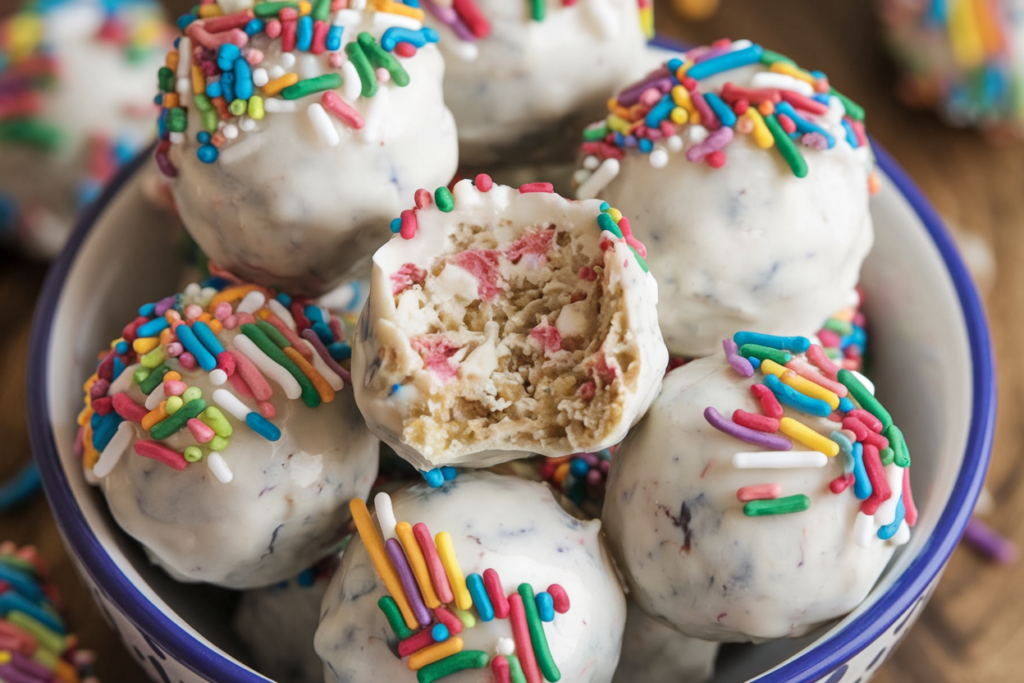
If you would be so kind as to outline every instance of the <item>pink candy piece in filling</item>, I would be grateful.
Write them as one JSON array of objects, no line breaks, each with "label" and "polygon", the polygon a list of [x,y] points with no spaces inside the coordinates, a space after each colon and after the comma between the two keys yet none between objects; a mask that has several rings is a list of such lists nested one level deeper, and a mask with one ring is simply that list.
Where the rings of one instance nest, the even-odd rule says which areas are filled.
[{"label": "pink candy piece in filling", "polygon": [[478,296],[485,301],[493,301],[502,291],[498,284],[500,278],[499,263],[500,252],[493,250],[468,250],[455,255],[452,259],[453,263],[466,270],[476,277],[478,281]]},{"label": "pink candy piece in filling", "polygon": [[445,381],[450,381],[457,378],[458,368],[448,359],[458,351],[459,347],[451,343],[444,335],[429,334],[412,339],[411,346],[422,357],[425,367]]},{"label": "pink candy piece in filling", "polygon": [[542,348],[547,353],[555,353],[561,350],[562,337],[558,329],[550,325],[546,321],[534,327],[530,332],[529,336],[538,342]]},{"label": "pink candy piece in filling", "polygon": [[602,380],[605,385],[610,384],[615,378],[617,373],[615,368],[608,365],[606,357],[601,353],[593,365],[593,369],[596,376]]},{"label": "pink candy piece in filling", "polygon": [[426,277],[426,271],[417,267],[411,263],[406,263],[401,266],[398,271],[390,276],[392,287],[393,295],[397,295],[415,284],[423,285]]},{"label": "pink candy piece in filling", "polygon": [[526,254],[546,255],[549,249],[555,233],[555,226],[550,226],[546,229],[527,233],[511,243],[505,250],[505,256],[515,264]]}]

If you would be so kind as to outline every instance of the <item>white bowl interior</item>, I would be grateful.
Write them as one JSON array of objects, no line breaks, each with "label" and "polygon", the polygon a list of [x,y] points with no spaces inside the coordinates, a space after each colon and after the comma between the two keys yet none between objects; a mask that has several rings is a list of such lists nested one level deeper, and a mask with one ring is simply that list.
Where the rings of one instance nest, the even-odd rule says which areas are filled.
[{"label": "white bowl interior", "polygon": [[[863,606],[843,621],[802,639],[725,649],[714,683],[749,680],[786,660],[815,641],[833,637],[857,614],[868,608],[924,547],[950,495],[963,458],[972,406],[972,370],[964,319],[952,281],[939,252],[911,206],[888,179],[883,179],[881,191],[871,200],[877,241],[863,269],[862,279],[869,325],[871,372],[881,398],[905,433],[913,457],[912,482],[921,514],[911,542],[904,547]],[[116,527],[99,492],[86,485],[73,448],[83,382],[93,369],[97,351],[104,348],[135,315],[138,306],[177,290],[182,273],[175,220],[151,207],[143,198],[137,173],[99,218],[76,258],[59,302],[48,357],[48,393],[55,440],[69,484],[87,522],[113,562],[150,602],[187,632],[228,656],[245,657],[228,626],[234,597],[230,591],[176,583],[148,562],[138,546]]]}]

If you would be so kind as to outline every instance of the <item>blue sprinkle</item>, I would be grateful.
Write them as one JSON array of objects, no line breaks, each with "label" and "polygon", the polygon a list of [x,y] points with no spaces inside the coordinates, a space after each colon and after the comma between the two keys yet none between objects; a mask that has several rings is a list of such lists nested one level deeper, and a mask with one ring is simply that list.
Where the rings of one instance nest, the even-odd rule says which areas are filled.
[{"label": "blue sprinkle", "polygon": [[217,64],[221,71],[226,72],[230,71],[233,67],[235,60],[241,56],[240,48],[232,43],[224,43],[219,46],[217,57]]},{"label": "blue sprinkle", "polygon": [[815,79],[820,80],[828,80],[826,74],[821,71],[811,71],[810,73]]},{"label": "blue sprinkle", "polygon": [[219,80],[211,80],[207,82],[205,93],[208,97],[213,98],[220,97],[222,94],[221,84]]},{"label": "blue sprinkle", "polygon": [[748,360],[751,364],[754,370],[759,370],[761,363],[760,359],[750,356],[752,357],[748,357]]},{"label": "blue sprinkle", "polygon": [[422,47],[429,42],[438,42],[438,35],[436,31],[427,27],[422,28],[418,30],[412,30],[402,27],[391,27],[386,30],[381,39],[381,45],[385,50],[393,51],[399,42],[407,42],[418,48]]},{"label": "blue sprinkle", "polygon": [[466,577],[466,585],[473,602],[482,621],[486,622],[493,620],[495,616],[493,606],[488,595],[481,575],[477,573],[473,573]]},{"label": "blue sprinkle", "polygon": [[297,23],[296,42],[297,49],[303,51],[309,51],[311,46],[313,31],[313,20],[310,15],[300,16]]},{"label": "blue sprinkle", "polygon": [[166,121],[167,116],[169,109],[161,109],[160,115],[158,117],[158,137],[161,139],[166,139],[168,132]]},{"label": "blue sprinkle", "polygon": [[93,433],[93,447],[101,453],[115,434],[120,424],[124,420],[114,410],[104,416],[100,416],[96,421],[97,414],[94,414]]},{"label": "blue sprinkle", "polygon": [[130,346],[127,342],[122,340],[115,345],[115,351],[118,355],[122,355],[126,354],[130,350]]},{"label": "blue sprinkle", "polygon": [[225,350],[210,327],[204,322],[200,320],[196,320],[191,327],[194,334],[207,350],[215,357],[224,352]]},{"label": "blue sprinkle", "polygon": [[798,353],[806,352],[810,345],[810,341],[807,337],[795,336],[788,337],[745,331],[741,331],[734,334],[733,339],[737,346],[742,346],[746,344],[754,344],[780,350],[791,351]]},{"label": "blue sprinkle", "polygon": [[839,411],[843,413],[849,412],[855,408],[853,402],[847,397],[842,397],[839,401]]},{"label": "blue sprinkle", "polygon": [[90,179],[86,179],[81,182],[78,193],[77,201],[77,205],[79,209],[83,208],[93,202],[99,195],[102,189],[102,184],[96,180]]},{"label": "blue sprinkle", "polygon": [[159,93],[161,94],[157,94],[154,98],[154,104],[158,105],[159,106],[163,104],[163,93]]},{"label": "blue sprinkle", "polygon": [[572,460],[569,470],[575,477],[580,478],[585,477],[590,468],[588,463],[583,458],[577,458]]},{"label": "blue sprinkle", "polygon": [[401,384],[397,383],[391,386],[390,393],[389,395],[393,395],[398,392],[401,388]]},{"label": "blue sprinkle", "polygon": [[216,368],[216,360],[207,349],[197,336],[194,330],[186,324],[182,324],[177,327],[175,332],[178,339],[185,349],[193,355],[200,366],[204,371],[209,372]]},{"label": "blue sprinkle", "polygon": [[855,149],[859,148],[860,144],[855,132],[849,121],[844,118],[841,119],[841,123],[846,133],[846,139],[848,144]]},{"label": "blue sprinkle", "polygon": [[615,145],[621,147],[625,145],[625,139],[621,132],[616,131],[613,133],[613,137]]},{"label": "blue sprinkle", "polygon": [[252,72],[249,64],[244,57],[239,57],[234,61],[233,68],[235,84],[235,97],[242,100],[248,100],[253,94]]},{"label": "blue sprinkle", "polygon": [[756,44],[742,49],[732,51],[697,64],[689,68],[686,75],[696,80],[700,80],[719,73],[759,62],[763,53],[763,48]]},{"label": "blue sprinkle", "polygon": [[189,14],[184,14],[178,17],[177,21],[176,21],[178,29],[182,32],[194,21],[195,21],[196,17],[194,14],[188,13]]},{"label": "blue sprinkle", "polygon": [[29,600],[37,601],[45,596],[40,588],[32,576],[18,568],[0,563],[0,580],[4,581],[9,584],[19,593]]},{"label": "blue sprinkle", "polygon": [[736,124],[737,118],[735,114],[729,106],[715,93],[709,92],[704,94],[705,100],[723,126],[732,127]]},{"label": "blue sprinkle", "polygon": [[254,36],[264,31],[265,25],[261,19],[255,18],[248,22],[244,29],[245,33],[250,36]]},{"label": "blue sprinkle", "polygon": [[863,448],[862,444],[858,442],[853,445],[854,473],[855,477],[854,492],[856,497],[860,500],[865,500],[871,496],[873,489],[867,474],[863,459]]},{"label": "blue sprinkle", "polygon": [[204,163],[211,164],[215,162],[219,156],[219,152],[216,147],[206,144],[200,147],[197,151],[197,157]]},{"label": "blue sprinkle", "polygon": [[446,481],[450,481],[454,480],[457,476],[457,471],[454,467],[448,466],[444,466],[440,468],[443,476]]},{"label": "blue sprinkle", "polygon": [[311,329],[315,332],[321,341],[326,345],[331,345],[334,341],[334,336],[333,332],[327,324],[322,322],[316,322],[311,325]]},{"label": "blue sprinkle", "polygon": [[123,372],[125,368],[124,364],[119,357],[115,356],[113,362],[112,381],[117,379]]},{"label": "blue sprinkle", "polygon": [[877,533],[878,538],[882,540],[889,540],[897,533],[905,517],[905,507],[902,494],[897,504],[895,518],[891,524],[881,527]]},{"label": "blue sprinkle", "polygon": [[450,636],[449,629],[442,623],[438,623],[431,629],[431,636],[435,642],[445,642]]},{"label": "blue sprinkle", "polygon": [[281,436],[281,432],[275,425],[264,418],[258,413],[254,411],[247,414],[245,420],[246,424],[256,433],[269,441],[275,441],[279,440]]},{"label": "blue sprinkle", "polygon": [[161,331],[169,327],[169,323],[166,318],[160,317],[149,321],[137,328],[137,336],[145,338],[158,336]]},{"label": "blue sprinkle", "polygon": [[439,468],[437,468],[427,471],[420,471],[426,482],[431,488],[439,488],[444,482],[444,478]]},{"label": "blue sprinkle", "polygon": [[646,153],[650,153],[653,149],[653,142],[647,138],[643,138],[639,140],[639,148],[641,152]]},{"label": "blue sprinkle", "polygon": [[774,393],[779,402],[808,414],[820,417],[828,417],[832,411],[830,405],[824,401],[810,397],[783,383],[776,375],[765,375],[763,383]]},{"label": "blue sprinkle", "polygon": [[299,574],[296,578],[296,583],[302,587],[309,587],[313,585],[315,580],[315,575],[312,569],[307,569],[299,573]]},{"label": "blue sprinkle", "polygon": [[610,209],[610,205],[606,202],[603,201],[599,207],[600,212],[605,212],[609,210]]},{"label": "blue sprinkle", "polygon": [[0,595],[0,615],[5,617],[12,611],[19,611],[34,619],[44,626],[57,633],[63,635],[65,631],[62,621],[54,615],[33,603],[23,596],[13,591],[8,591]]},{"label": "blue sprinkle", "polygon": [[329,28],[325,44],[326,49],[333,52],[340,50],[344,27],[342,26],[333,25]]},{"label": "blue sprinkle", "polygon": [[234,90],[235,79],[233,71],[224,71],[221,76],[221,80],[220,80],[222,95],[225,99],[229,103],[235,99]]},{"label": "blue sprinkle", "polygon": [[667,66],[670,72],[674,74],[683,65],[683,61],[677,58],[673,58],[668,61]]},{"label": "blue sprinkle", "polygon": [[812,97],[812,99],[818,102],[827,106],[830,105],[830,101],[831,95],[824,93],[815,93]]},{"label": "blue sprinkle", "polygon": [[393,234],[399,233],[401,228],[401,218],[396,218],[391,221],[390,225],[390,229]]},{"label": "blue sprinkle", "polygon": [[290,307],[292,302],[292,298],[287,294],[282,292],[276,296],[276,300],[284,306],[286,307]]},{"label": "blue sprinkle", "polygon": [[787,116],[793,121],[796,126],[796,132],[801,133],[816,133],[822,135],[827,142],[828,148],[834,147],[835,143],[835,139],[828,131],[814,123],[800,116],[795,110],[790,103],[783,101],[775,105],[776,111]]},{"label": "blue sprinkle", "polygon": [[145,317],[150,317],[154,315],[156,304],[154,303],[148,303],[141,306],[138,310],[138,315]]},{"label": "blue sprinkle", "polygon": [[403,0],[404,4],[407,6],[414,8],[419,8],[419,1],[417,0]]},{"label": "blue sprinkle", "polygon": [[346,360],[350,358],[352,353],[350,345],[344,342],[338,341],[327,346],[331,358],[337,361]]},{"label": "blue sprinkle", "polygon": [[204,131],[197,134],[197,141],[201,144],[206,144],[210,142],[211,138],[211,133]]},{"label": "blue sprinkle", "polygon": [[548,592],[541,592],[535,595],[535,599],[536,603],[542,622],[552,622],[554,619],[554,615],[553,598]]},{"label": "blue sprinkle", "polygon": [[311,322],[324,322],[323,312],[320,308],[314,305],[309,305],[304,309],[304,313]]}]

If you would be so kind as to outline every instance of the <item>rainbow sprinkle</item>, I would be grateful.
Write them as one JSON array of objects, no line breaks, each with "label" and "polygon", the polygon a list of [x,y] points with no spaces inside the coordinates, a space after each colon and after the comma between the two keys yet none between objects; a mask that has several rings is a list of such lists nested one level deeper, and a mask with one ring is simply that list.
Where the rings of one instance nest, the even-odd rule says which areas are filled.
[{"label": "rainbow sprinkle", "polygon": [[[515,593],[505,595],[499,574],[493,569],[465,576],[459,564],[448,532],[441,532],[433,537],[424,523],[395,522],[390,495],[378,492],[375,501],[382,536],[361,499],[353,500],[350,506],[357,531],[389,593],[378,601],[378,605],[398,639],[397,652],[417,674],[418,683],[430,683],[462,670],[490,668],[497,683],[558,681],[561,675],[548,646],[543,624],[569,611],[569,597],[560,585],[554,584],[538,594],[529,583],[521,583]],[[459,635],[464,630],[495,619],[510,621],[513,639],[498,638],[493,657],[484,651],[466,651]]]},{"label": "rainbow sprinkle", "polygon": [[[339,362],[351,356],[338,319],[311,301],[292,297],[251,284],[236,284],[217,277],[187,287],[184,292],[141,307],[137,318],[127,325],[100,360],[96,371],[84,384],[86,406],[77,418],[80,428],[75,450],[95,476],[101,478],[108,474],[127,450],[137,432],[132,423],[138,424],[151,438],[133,442],[134,453],[163,462],[177,471],[204,460],[218,479],[227,484],[233,476],[220,452],[227,448],[235,427],[228,415],[270,442],[280,439],[281,431],[272,421],[276,415],[270,378],[290,400],[301,399],[309,408],[332,402],[351,377]],[[111,392],[112,385],[126,371],[132,371],[132,381],[148,397],[142,406],[123,391]],[[216,388],[209,397],[186,381],[196,373],[205,373]],[[165,443],[170,437],[191,432],[193,444],[179,451]],[[242,398],[258,407],[253,411]]]},{"label": "rainbow sprinkle", "polygon": [[[829,489],[838,496],[850,488],[861,503],[854,534],[857,543],[866,548],[872,534],[883,540],[895,539],[898,544],[909,538],[909,528],[916,524],[917,512],[909,487],[910,456],[905,439],[886,409],[875,399],[873,386],[858,372],[833,364],[823,348],[804,337],[785,337],[749,332],[740,332],[723,342],[725,354],[737,374],[750,378],[760,371],[762,380],[749,387],[762,408],[759,414],[737,409],[728,420],[711,405],[704,410],[705,419],[716,429],[763,450],[735,453],[732,463],[735,468],[759,470],[824,467],[832,457],[842,456],[843,474],[832,481]],[[774,482],[741,487],[736,494],[746,516],[788,514],[803,511],[811,507],[811,499],[802,493],[783,497],[782,487]],[[799,419],[786,416],[783,405],[802,414],[831,421],[834,427],[828,438]]]},{"label": "rainbow sprinkle", "polygon": [[[853,148],[868,147],[861,107],[831,87],[825,73],[802,70],[791,59],[745,40],[724,40],[683,53],[682,58],[669,59],[663,66],[609,100],[607,118],[586,128],[583,134],[584,167],[606,183],[614,175],[627,150],[636,150],[649,156],[652,167],[665,167],[670,152],[681,152],[687,146],[686,160],[719,169],[727,162],[726,149],[738,134],[749,134],[761,149],[776,148],[795,176],[805,177],[808,170],[800,146],[821,150],[835,147],[837,128],[826,124],[824,116],[836,111],[841,118],[843,140]],[[719,89],[701,89],[702,80],[744,67],[761,67],[748,88],[727,82]],[[878,182],[869,180],[873,192]],[[600,170],[611,159],[605,171]]]},{"label": "rainbow sprinkle", "polygon": [[581,453],[555,458],[545,458],[540,470],[541,477],[571,500],[585,513],[593,518],[600,516],[606,491],[607,477],[613,455],[618,446],[614,446],[594,453]]}]

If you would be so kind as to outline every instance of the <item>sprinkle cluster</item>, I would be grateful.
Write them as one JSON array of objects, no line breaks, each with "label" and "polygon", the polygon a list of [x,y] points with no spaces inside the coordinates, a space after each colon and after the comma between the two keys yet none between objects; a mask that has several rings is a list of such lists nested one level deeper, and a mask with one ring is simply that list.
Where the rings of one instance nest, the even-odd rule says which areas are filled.
[{"label": "sprinkle cluster", "polygon": [[[178,172],[167,156],[171,145],[185,142],[190,100],[198,114],[203,130],[197,134],[197,157],[206,164],[216,162],[223,147],[242,132],[253,132],[266,113],[295,111],[298,99],[320,93],[319,102],[310,103],[305,110],[323,145],[336,146],[341,141],[331,116],[352,129],[362,129],[367,121],[349,102],[376,96],[381,83],[393,82],[398,87],[406,87],[411,79],[397,57],[412,58],[420,47],[438,40],[437,32],[422,26],[423,14],[416,0],[370,0],[371,8],[362,0],[264,0],[245,10],[227,13],[220,2],[204,2],[176,22],[182,33],[158,74],[160,94],[155,99],[162,109],[159,121],[160,142],[155,156],[163,174],[172,178]],[[301,78],[295,70],[295,51],[327,56],[328,72],[311,78]],[[379,42],[366,30],[349,39],[344,27],[362,23],[367,8],[373,11],[374,26],[387,26]],[[264,64],[264,52],[253,45],[253,39],[263,35],[280,42],[282,55],[277,65]],[[337,91],[343,88],[344,99]]]},{"label": "sprinkle cluster", "polygon": [[587,514],[595,518],[600,516],[606,491],[607,477],[613,455],[618,446],[614,446],[594,453],[582,453],[556,458],[547,458],[541,468],[541,477],[560,491]]},{"label": "sprinkle cluster", "polygon": [[817,332],[817,336],[826,355],[829,359],[846,369],[860,371],[863,364],[863,356],[867,343],[866,323],[864,314],[860,310],[861,293],[858,287],[857,294],[857,303],[834,314],[826,321],[822,329]]},{"label": "sprinkle cluster", "polygon": [[60,612],[61,602],[57,589],[48,579],[49,572],[37,550],[30,546],[19,548],[9,541],[0,545],[0,679],[14,683],[37,683],[45,681],[80,681],[84,683],[99,683],[93,671],[94,656],[91,652],[77,649],[77,637],[69,633]]},{"label": "sprinkle cluster", "polygon": [[[191,463],[205,461],[217,479],[227,484],[233,475],[220,453],[227,447],[236,426],[225,413],[270,442],[280,439],[281,431],[272,421],[276,416],[270,379],[290,400],[301,399],[309,408],[332,402],[351,376],[338,362],[352,355],[338,319],[312,302],[265,289],[253,284],[233,284],[221,278],[212,278],[203,283],[190,285],[184,292],[141,307],[137,318],[126,326],[84,386],[86,404],[78,419],[80,428],[75,451],[97,478],[107,476],[131,444],[136,454],[157,460],[182,471]],[[110,391],[120,376],[134,366],[131,380],[148,397],[142,406],[125,391]],[[208,398],[187,380],[204,372],[216,388]],[[164,442],[187,429],[194,443],[179,451]],[[134,441],[137,424],[150,438]]]},{"label": "sprinkle cluster", "polygon": [[[529,583],[521,583],[515,593],[505,596],[499,574],[493,568],[466,576],[458,563],[450,534],[442,531],[434,537],[424,523],[397,522],[388,493],[377,493],[375,507],[383,538],[378,532],[363,500],[355,498],[350,505],[356,527],[378,574],[390,592],[377,603],[399,640],[398,653],[417,674],[418,683],[430,683],[462,670],[490,668],[497,683],[559,681],[561,674],[550,652],[543,625],[570,609],[569,597],[560,585],[554,584],[537,594]],[[492,658],[486,651],[465,651],[459,633],[476,625],[477,620],[488,622],[497,618],[510,620],[513,639],[499,638]]]},{"label": "sprinkle cluster", "polygon": [[[862,501],[853,534],[857,544],[866,548],[873,534],[883,540],[906,541],[917,517],[909,482],[910,455],[902,433],[873,393],[872,385],[858,372],[837,366],[828,357],[823,348],[804,337],[782,337],[751,332],[738,332],[733,338],[722,341],[727,360],[739,375],[752,378],[758,370],[763,379],[749,388],[761,407],[761,413],[750,413],[738,408],[728,420],[710,405],[704,412],[705,419],[715,428],[738,439],[767,450],[734,453],[732,464],[738,469],[812,468],[825,466],[832,457],[843,455],[843,474],[831,482],[830,489],[836,496],[852,486],[855,497]],[[810,497],[800,494],[784,496],[780,483],[764,483],[741,487],[736,494],[747,516],[773,515],[799,512],[810,508]],[[831,435],[827,438],[801,420],[784,415],[783,405],[806,415],[834,423]],[[793,451],[794,441],[810,450]]]},{"label": "sprinkle cluster", "polygon": [[[737,134],[750,134],[761,149],[776,147],[796,177],[806,177],[808,167],[800,148],[831,149],[836,145],[835,130],[824,121],[825,115],[835,111],[841,125],[842,136],[853,149],[868,145],[863,123],[864,109],[831,87],[825,73],[802,70],[791,59],[745,40],[723,40],[690,50],[619,93],[608,102],[609,113],[605,120],[589,126],[583,134],[584,169],[594,171],[594,184],[609,173],[613,178],[626,150],[634,149],[649,156],[651,165],[659,169],[668,163],[668,153],[684,150],[688,161],[718,168],[726,164],[726,148]],[[760,65],[768,70],[754,74],[749,88],[727,82],[718,90],[701,89],[701,81],[735,69]],[[612,160],[603,174],[599,167]]]}]

